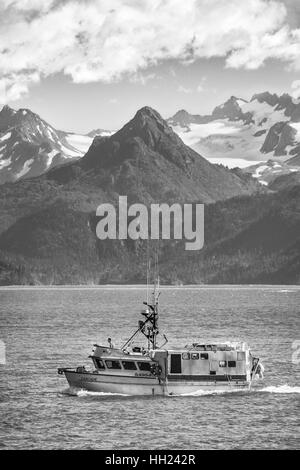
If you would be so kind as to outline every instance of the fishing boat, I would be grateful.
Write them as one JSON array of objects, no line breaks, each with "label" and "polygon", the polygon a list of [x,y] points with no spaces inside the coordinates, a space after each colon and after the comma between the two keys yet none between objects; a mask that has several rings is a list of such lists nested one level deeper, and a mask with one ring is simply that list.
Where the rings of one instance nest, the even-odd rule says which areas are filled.
[{"label": "fishing boat", "polygon": [[[161,335],[164,343],[158,346],[159,288],[159,283],[155,283],[151,301],[146,301],[141,312],[143,318],[138,323],[138,328],[122,346],[118,348],[114,347],[111,342],[108,346],[95,344],[89,357],[93,363],[91,369],[81,366],[74,368],[59,368],[58,373],[66,377],[70,387],[95,392],[113,393],[129,395],[173,395],[192,394],[199,391],[213,391],[220,392],[229,391],[250,390],[254,379],[263,378],[263,366],[258,357],[253,356],[246,342],[207,342],[201,341],[181,347],[169,348],[165,347],[168,341],[166,335]],[[136,335],[143,335],[145,346],[133,346]]]}]

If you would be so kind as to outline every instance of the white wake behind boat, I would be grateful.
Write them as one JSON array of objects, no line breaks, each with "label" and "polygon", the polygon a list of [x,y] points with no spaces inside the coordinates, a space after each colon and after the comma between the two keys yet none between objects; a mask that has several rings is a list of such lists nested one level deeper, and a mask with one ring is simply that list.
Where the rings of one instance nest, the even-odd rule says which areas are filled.
[{"label": "white wake behind boat", "polygon": [[[89,370],[83,366],[75,368],[59,368],[58,373],[65,376],[70,386],[79,389],[95,392],[114,393],[130,395],[174,395],[194,393],[200,391],[208,392],[212,391],[221,392],[233,390],[249,390],[254,379],[263,377],[263,366],[258,358],[252,355],[248,346],[245,342],[221,342],[209,343],[201,341],[179,348],[166,349],[167,338],[164,334],[164,345],[157,346],[158,326],[158,289],[155,284],[152,303],[144,302],[145,307],[142,311],[143,319],[139,321],[138,328],[125,344],[119,348],[103,346],[95,344],[92,353],[89,357],[92,361],[93,367]],[[143,347],[131,347],[134,339],[138,334],[144,335],[147,344]]]}]

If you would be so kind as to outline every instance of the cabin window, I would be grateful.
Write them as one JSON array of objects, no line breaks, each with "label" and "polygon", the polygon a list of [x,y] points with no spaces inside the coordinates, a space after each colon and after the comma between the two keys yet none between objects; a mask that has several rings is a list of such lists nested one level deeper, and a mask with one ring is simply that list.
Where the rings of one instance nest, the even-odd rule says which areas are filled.
[{"label": "cabin window", "polygon": [[191,355],[191,359],[194,360],[198,360],[199,358],[199,353],[192,353]]},{"label": "cabin window", "polygon": [[131,361],[122,361],[122,364],[125,370],[136,370],[137,368],[135,362]]},{"label": "cabin window", "polygon": [[227,367],[227,361],[219,361],[219,366],[220,368],[225,367]]},{"label": "cabin window", "polygon": [[237,354],[237,359],[238,361],[242,361],[245,360],[245,352],[243,351],[238,351]]},{"label": "cabin window", "polygon": [[228,367],[233,367],[231,368],[236,367],[236,361],[228,361]]},{"label": "cabin window", "polygon": [[143,371],[150,371],[150,363],[148,362],[139,362],[137,363],[140,370]]},{"label": "cabin window", "polygon": [[104,363],[101,359],[95,358],[94,359],[95,366],[99,369],[103,369],[101,370],[105,369],[105,367]]},{"label": "cabin window", "polygon": [[122,368],[120,362],[117,360],[106,360],[105,362],[108,369],[120,369]]},{"label": "cabin window", "polygon": [[189,360],[190,358],[190,353],[186,352],[182,353],[182,359],[185,360]]},{"label": "cabin window", "polygon": [[181,367],[181,354],[171,354],[171,364],[170,373],[180,373],[182,372]]},{"label": "cabin window", "polygon": [[208,353],[201,353],[200,356],[201,360],[208,360],[209,356]]},{"label": "cabin window", "polygon": [[212,371],[211,369],[210,374],[211,375],[216,375],[216,371]]}]

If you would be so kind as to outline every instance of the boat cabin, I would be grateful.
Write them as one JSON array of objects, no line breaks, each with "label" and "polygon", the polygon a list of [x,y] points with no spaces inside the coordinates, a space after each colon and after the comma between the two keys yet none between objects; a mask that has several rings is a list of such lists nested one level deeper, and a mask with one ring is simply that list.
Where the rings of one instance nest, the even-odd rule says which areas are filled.
[{"label": "boat cabin", "polygon": [[188,346],[183,350],[168,350],[168,380],[196,380],[215,381],[238,380],[246,380],[250,378],[251,368],[250,354],[246,343],[228,343],[224,344],[200,344]]},{"label": "boat cabin", "polygon": [[192,380],[209,381],[215,382],[220,381],[232,381],[249,380],[251,371],[251,355],[248,347],[246,343],[224,343],[210,344],[196,344],[188,345],[183,349],[158,349],[147,351],[143,350],[135,351],[129,353],[119,349],[109,348],[102,346],[94,345],[93,353],[90,357],[93,361],[96,371],[101,373],[142,376],[155,375],[163,379],[167,378],[170,381],[188,381]]}]

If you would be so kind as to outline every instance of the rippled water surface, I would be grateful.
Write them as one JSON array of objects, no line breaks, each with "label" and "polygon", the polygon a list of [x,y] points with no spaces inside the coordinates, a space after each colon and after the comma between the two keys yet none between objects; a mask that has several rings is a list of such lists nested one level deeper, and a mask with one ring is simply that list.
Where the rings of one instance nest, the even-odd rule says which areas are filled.
[{"label": "rippled water surface", "polygon": [[300,345],[299,315],[300,311],[300,289],[295,287],[225,287],[195,287],[163,288],[160,299],[160,329],[167,333],[170,346],[205,340],[245,340],[251,345],[253,353],[260,356],[265,366],[265,380],[249,392],[204,395],[201,390],[193,396],[165,397],[129,397],[88,393],[79,391],[70,395],[64,376],[57,376],[57,367],[88,364],[92,343],[106,343],[107,336],[112,336],[115,345],[123,342],[136,326],[142,302],[145,298],[145,289],[141,287],[105,288],[0,288],[0,339],[6,344],[6,365],[0,365],[0,448],[95,449],[162,449],[299,448],[299,399],[300,395],[299,364],[300,356],[297,352],[297,339]]}]

